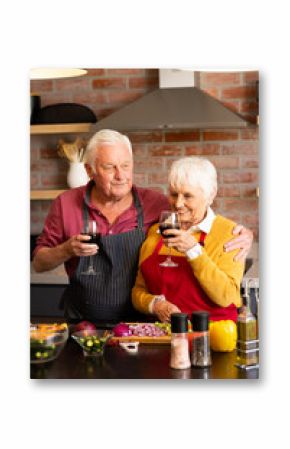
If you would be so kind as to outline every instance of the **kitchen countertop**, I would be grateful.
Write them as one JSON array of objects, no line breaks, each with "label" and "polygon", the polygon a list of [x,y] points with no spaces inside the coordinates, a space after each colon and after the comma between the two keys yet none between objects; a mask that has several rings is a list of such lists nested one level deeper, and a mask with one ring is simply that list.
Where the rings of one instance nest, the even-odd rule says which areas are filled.
[{"label": "kitchen countertop", "polygon": [[65,285],[69,283],[67,273],[66,275],[65,269],[63,264],[52,270],[41,273],[36,273],[31,263],[31,274],[30,278],[32,284],[54,284]]},{"label": "kitchen countertop", "polygon": [[259,266],[257,262],[255,263],[254,261],[254,263],[250,269],[245,274],[242,280],[242,284],[241,282],[242,287],[245,287],[248,281],[249,282],[250,280],[250,284],[248,284],[252,287],[258,287],[259,289]]},{"label": "kitchen countertop", "polygon": [[251,258],[253,260],[253,264],[250,268],[244,275],[242,282],[242,287],[245,287],[247,281],[251,279],[251,284],[249,284],[253,287],[259,287],[259,246],[257,242],[254,242],[252,246],[251,250],[247,258]]},{"label": "kitchen countertop", "polygon": [[236,358],[236,351],[225,353],[212,352],[212,366],[208,368],[197,368],[193,367],[183,370],[178,370],[170,368],[169,364],[170,358],[170,345],[146,344],[140,345],[137,353],[131,355],[119,346],[106,346],[103,358],[85,357],[80,346],[70,338],[69,338],[64,349],[57,359],[46,364],[31,364],[31,378],[34,379],[259,379],[259,369],[255,368],[248,370],[239,369],[235,366]]}]

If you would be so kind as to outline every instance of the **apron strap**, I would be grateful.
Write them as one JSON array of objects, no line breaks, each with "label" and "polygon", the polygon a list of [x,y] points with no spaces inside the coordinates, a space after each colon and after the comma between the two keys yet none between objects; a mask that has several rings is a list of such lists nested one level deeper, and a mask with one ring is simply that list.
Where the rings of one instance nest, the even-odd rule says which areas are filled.
[{"label": "apron strap", "polygon": [[91,192],[94,184],[95,183],[91,180],[86,190],[85,194],[85,198],[83,210],[83,218],[84,228],[86,228],[86,226],[89,220],[89,211],[87,205],[90,201]]},{"label": "apron strap", "polygon": [[158,254],[163,244],[163,238],[161,237],[156,246],[154,250],[153,254]]},{"label": "apron strap", "polygon": [[143,230],[144,224],[144,218],[143,211],[137,190],[133,187],[132,191],[133,197],[134,205],[136,209],[137,213],[138,229]]},{"label": "apron strap", "polygon": [[199,244],[202,246],[204,246],[204,242],[207,235],[206,233],[202,231],[200,237]]}]

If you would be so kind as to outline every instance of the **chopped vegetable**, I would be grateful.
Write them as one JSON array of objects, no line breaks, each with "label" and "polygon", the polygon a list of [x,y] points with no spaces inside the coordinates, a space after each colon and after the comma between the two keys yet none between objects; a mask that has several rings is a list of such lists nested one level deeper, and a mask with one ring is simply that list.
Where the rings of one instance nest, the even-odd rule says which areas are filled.
[{"label": "chopped vegetable", "polygon": [[85,352],[92,355],[95,354],[102,353],[108,337],[100,337],[93,335],[89,335],[84,337],[80,337],[76,335],[73,335],[73,338],[78,342]]},{"label": "chopped vegetable", "polygon": [[67,323],[55,323],[51,324],[41,323],[36,324],[30,324],[30,357],[31,363],[35,363],[48,362],[56,358],[59,354],[64,346],[67,339],[68,331]]},{"label": "chopped vegetable", "polygon": [[[130,324],[129,327],[132,333],[132,335],[137,336],[159,337],[165,336],[169,335],[168,328],[168,326],[166,329],[167,324],[165,323],[159,323],[159,325],[158,325],[151,323],[139,323],[135,324]],[[162,325],[165,324],[165,326]]]}]

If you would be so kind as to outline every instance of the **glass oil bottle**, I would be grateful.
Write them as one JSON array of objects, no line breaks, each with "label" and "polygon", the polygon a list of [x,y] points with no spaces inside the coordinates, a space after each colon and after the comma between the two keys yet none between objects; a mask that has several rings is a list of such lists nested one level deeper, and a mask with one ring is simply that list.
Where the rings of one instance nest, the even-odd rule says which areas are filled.
[{"label": "glass oil bottle", "polygon": [[243,305],[238,316],[237,325],[238,332],[237,351],[237,363],[236,365],[240,368],[247,369],[254,368],[259,366],[259,345],[258,332],[257,321],[256,317],[252,313],[250,307],[250,297],[249,292],[248,283],[246,283],[244,296],[243,297]]}]

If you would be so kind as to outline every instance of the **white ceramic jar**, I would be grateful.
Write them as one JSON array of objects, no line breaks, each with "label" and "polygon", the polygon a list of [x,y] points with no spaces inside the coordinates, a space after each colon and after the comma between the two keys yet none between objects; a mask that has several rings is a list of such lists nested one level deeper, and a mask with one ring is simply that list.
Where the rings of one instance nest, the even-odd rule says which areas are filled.
[{"label": "white ceramic jar", "polygon": [[81,162],[70,162],[69,164],[69,168],[67,176],[67,182],[69,187],[72,188],[78,187],[86,184],[89,180],[89,178],[86,171],[83,163]]}]

